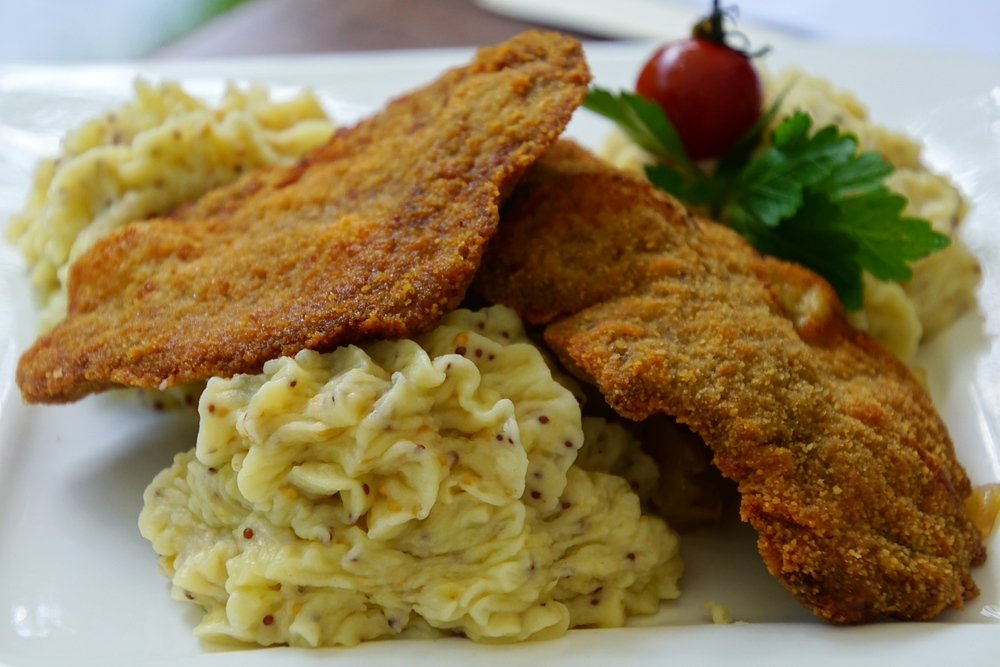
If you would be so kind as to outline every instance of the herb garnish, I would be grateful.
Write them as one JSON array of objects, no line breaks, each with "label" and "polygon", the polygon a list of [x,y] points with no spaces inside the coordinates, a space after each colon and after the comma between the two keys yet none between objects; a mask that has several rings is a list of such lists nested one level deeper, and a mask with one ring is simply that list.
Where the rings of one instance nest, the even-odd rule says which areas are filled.
[{"label": "herb garnish", "polygon": [[651,183],[741,234],[761,252],[805,265],[828,280],[848,310],[860,309],[863,302],[863,270],[882,280],[908,280],[912,274],[909,263],[948,246],[950,238],[933,230],[927,221],[902,215],[907,199],[888,190],[883,181],[894,169],[877,152],[859,152],[856,138],[831,125],[812,132],[811,116],[799,110],[781,121],[765,139],[765,129],[773,121],[780,99],[767,110],[749,132],[708,171],[690,160],[673,126],[657,104],[627,91],[616,94],[592,87],[584,106],[614,121],[633,141],[656,157],[659,163],[645,168]]}]

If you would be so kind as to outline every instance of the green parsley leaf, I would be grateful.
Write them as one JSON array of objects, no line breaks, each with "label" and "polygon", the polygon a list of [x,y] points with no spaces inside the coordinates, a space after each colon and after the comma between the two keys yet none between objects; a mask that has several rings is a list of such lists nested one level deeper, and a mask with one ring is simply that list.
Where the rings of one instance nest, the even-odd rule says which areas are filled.
[{"label": "green parsley leaf", "polygon": [[846,309],[854,310],[863,306],[862,266],[857,256],[858,242],[850,232],[839,228],[836,223],[840,215],[838,207],[823,196],[807,195],[802,207],[791,217],[782,221],[777,228],[757,227],[752,228],[749,238],[754,246],[763,253],[806,266],[825,278],[837,293]]},{"label": "green parsley leaf", "polygon": [[863,307],[863,270],[882,280],[907,280],[912,274],[909,264],[949,245],[948,236],[935,232],[928,222],[903,215],[907,200],[885,188],[884,180],[894,170],[878,153],[859,152],[856,138],[831,125],[813,131],[811,117],[801,111],[784,118],[766,138],[764,129],[774,121],[784,91],[739,142],[711,168],[704,169],[690,161],[673,126],[657,104],[625,91],[618,94],[592,87],[584,106],[614,121],[636,143],[656,157],[658,164],[647,166],[646,176],[655,186],[696,207],[737,231],[761,252],[806,265],[829,281],[848,310]]},{"label": "green parsley leaf", "polygon": [[772,133],[772,145],[753,158],[735,179],[735,197],[746,211],[767,226],[775,226],[783,219],[791,216],[802,206],[804,189],[829,178],[834,169],[854,155],[857,147],[853,137],[841,135],[835,127],[828,126],[809,137],[811,118],[805,113],[797,112],[783,121]]},{"label": "green parsley leaf", "polygon": [[950,239],[945,235],[935,232],[927,221],[902,216],[906,203],[905,198],[883,187],[855,196],[839,199],[840,216],[837,221],[841,228],[851,233],[858,243],[857,257],[862,267],[878,279],[902,281],[912,277],[912,271],[908,263],[949,246]]},{"label": "green parsley leaf", "polygon": [[591,87],[582,106],[615,122],[635,143],[655,156],[679,169],[685,174],[686,179],[701,173],[688,157],[676,129],[657,104],[639,96],[624,91],[617,95],[601,89]]},{"label": "green parsley leaf", "polygon": [[862,193],[882,187],[884,179],[893,172],[892,166],[884,160],[882,156],[872,151],[868,151],[853,156],[843,163],[836,165],[828,177],[816,185],[818,189],[828,192],[831,196],[836,197]]}]

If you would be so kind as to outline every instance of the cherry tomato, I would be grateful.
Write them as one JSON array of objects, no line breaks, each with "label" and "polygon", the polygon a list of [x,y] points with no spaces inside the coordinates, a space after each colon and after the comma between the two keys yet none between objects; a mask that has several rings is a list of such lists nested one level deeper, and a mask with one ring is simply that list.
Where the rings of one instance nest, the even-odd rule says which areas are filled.
[{"label": "cherry tomato", "polygon": [[705,39],[691,38],[667,44],[656,51],[642,69],[636,84],[636,92],[643,97],[657,102],[675,126],[690,157],[696,160],[721,157],[751,127],[760,115],[762,95],[760,81],[748,57],[743,53]]}]

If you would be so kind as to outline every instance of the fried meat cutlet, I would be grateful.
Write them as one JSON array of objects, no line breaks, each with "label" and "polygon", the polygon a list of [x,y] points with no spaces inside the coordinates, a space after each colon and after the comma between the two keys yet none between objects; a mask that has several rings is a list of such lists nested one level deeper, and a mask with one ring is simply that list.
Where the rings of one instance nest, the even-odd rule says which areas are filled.
[{"label": "fried meat cutlet", "polygon": [[823,280],[803,268],[761,256],[730,229],[691,216],[681,205],[638,178],[616,171],[572,144],[559,143],[542,158],[503,207],[501,224],[474,284],[487,299],[512,306],[533,324],[545,324],[544,339],[572,371],[596,385],[618,414],[637,421],[661,412],[675,417],[705,440],[721,473],[739,483],[742,515],[758,532],[758,548],[770,572],[809,609],[831,623],[860,623],[883,617],[929,619],[979,593],[969,570],[986,558],[983,543],[962,507],[971,487],[946,430],[928,396],[909,370],[870,338],[848,326],[836,296]]},{"label": "fried meat cutlet", "polygon": [[530,32],[478,52],[470,65],[448,72],[426,87],[392,101],[382,112],[337,134],[295,166],[254,172],[167,217],[135,223],[100,241],[70,268],[68,316],[23,355],[16,375],[23,397],[30,402],[63,402],[116,386],[165,387],[211,377],[258,371],[266,360],[308,348],[325,349],[371,337],[398,338],[429,328],[461,300],[498,221],[498,204],[544,149],[554,142],[585,95],[590,75],[578,42],[556,33]]}]

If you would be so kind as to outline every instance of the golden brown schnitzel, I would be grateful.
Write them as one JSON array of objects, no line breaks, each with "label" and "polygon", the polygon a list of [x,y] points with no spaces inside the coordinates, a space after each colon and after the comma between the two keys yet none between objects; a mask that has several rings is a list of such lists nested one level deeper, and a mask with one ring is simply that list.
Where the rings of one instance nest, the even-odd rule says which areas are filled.
[{"label": "golden brown schnitzel", "polygon": [[761,256],[730,229],[692,217],[681,205],[642,180],[613,169],[572,144],[559,143],[543,157],[504,206],[500,230],[492,242],[475,285],[490,300],[512,306],[532,323],[545,324],[544,339],[572,371],[596,385],[616,412],[635,421],[663,412],[692,428],[712,449],[716,466],[739,485],[742,517],[758,531],[758,548],[770,572],[803,603],[823,619],[837,623],[858,623],[882,617],[928,619],[978,594],[969,569],[985,559],[984,545],[962,506],[971,489],[946,430],[924,390],[904,365],[870,338],[848,326],[836,296],[824,281],[805,269]]},{"label": "golden brown schnitzel", "polygon": [[372,337],[399,338],[428,328],[460,301],[498,222],[498,205],[522,174],[558,136],[585,95],[590,75],[577,41],[554,33],[530,32],[479,52],[470,65],[446,73],[430,85],[393,101],[379,114],[339,133],[295,167],[259,171],[212,193],[169,217],[132,224],[98,243],[71,267],[68,317],[24,354],[17,370],[17,383],[28,402],[62,402],[116,386],[165,387],[211,377],[258,371],[266,360],[307,348],[324,349]]}]

